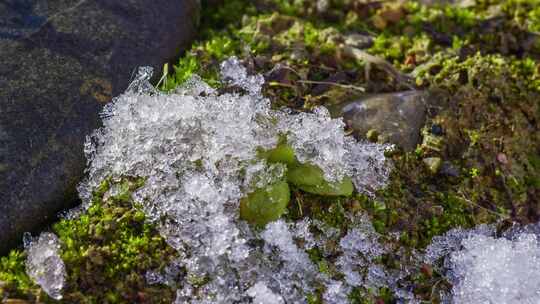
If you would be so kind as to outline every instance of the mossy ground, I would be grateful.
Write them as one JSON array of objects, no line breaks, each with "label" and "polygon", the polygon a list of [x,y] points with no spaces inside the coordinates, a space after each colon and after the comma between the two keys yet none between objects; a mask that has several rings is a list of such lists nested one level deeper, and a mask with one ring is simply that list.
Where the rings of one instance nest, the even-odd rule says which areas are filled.
[{"label": "mossy ground", "polygon": [[[107,179],[93,194],[93,203],[86,213],[73,220],[68,219],[62,220],[54,225],[51,230],[57,234],[62,243],[61,256],[66,266],[67,274],[67,284],[63,294],[65,303],[171,303],[174,299],[174,291],[161,285],[148,286],[144,274],[150,270],[162,270],[175,256],[175,250],[166,244],[152,225],[145,223],[145,214],[132,205],[131,193],[142,184],[140,180],[124,180],[116,182]],[[0,278],[4,283],[0,288],[0,297],[5,297],[23,299],[32,303],[54,303],[48,296],[25,275],[24,265],[25,253],[14,249],[8,256],[1,259]],[[108,190],[114,186],[119,190],[114,196],[107,196]]]},{"label": "mossy ground", "polygon": [[[294,188],[287,218],[296,219],[307,216],[319,219],[345,233],[348,226],[346,214],[369,213],[376,229],[387,242],[411,251],[425,248],[433,237],[455,227],[470,227],[482,223],[497,223],[501,228],[512,222],[528,223],[540,220],[540,38],[540,0],[478,1],[472,7],[446,6],[425,6],[416,2],[394,3],[336,0],[323,10],[316,9],[317,1],[267,0],[227,0],[221,6],[204,9],[200,40],[171,68],[167,69],[159,88],[171,90],[195,72],[213,85],[218,86],[218,64],[225,58],[235,55],[245,60],[250,70],[265,74],[268,82],[264,90],[276,107],[285,106],[307,111],[317,105],[342,102],[366,93],[392,92],[407,89],[407,85],[379,65],[351,58],[342,47],[349,33],[360,33],[375,37],[367,52],[389,61],[399,72],[413,75],[416,88],[432,91],[438,96],[423,130],[424,142],[413,152],[395,151],[391,156],[395,165],[390,184],[373,199],[358,194],[351,198],[333,198],[311,195]],[[68,269],[68,285],[65,293],[66,303],[171,303],[174,293],[171,287],[145,284],[144,272],[162,267],[175,255],[152,226],[144,223],[144,215],[132,205],[127,194],[137,186],[136,181],[123,181],[126,195],[104,199],[104,191],[96,191],[94,205],[87,214],[75,220],[63,220],[52,228],[63,242],[62,255]],[[24,275],[24,251],[15,250],[0,260],[0,298],[23,299],[32,302],[51,301]],[[426,302],[438,302],[436,290],[450,287],[427,265],[411,276],[416,286],[414,292]],[[374,291],[357,289],[351,297],[353,303],[392,303],[392,297],[386,290]],[[443,160],[442,168],[434,173],[427,169],[423,161],[426,157],[439,157]],[[397,268],[407,257],[388,254],[382,260],[388,268]],[[332,272],[324,258],[315,250],[309,254],[322,271]],[[311,302],[318,302],[318,295],[313,295]],[[397,240],[391,232],[400,232]]]}]

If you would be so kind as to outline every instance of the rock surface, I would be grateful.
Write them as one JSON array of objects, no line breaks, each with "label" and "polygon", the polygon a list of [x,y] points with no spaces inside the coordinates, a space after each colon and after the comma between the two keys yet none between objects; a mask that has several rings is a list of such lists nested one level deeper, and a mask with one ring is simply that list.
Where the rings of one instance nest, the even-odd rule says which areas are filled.
[{"label": "rock surface", "polygon": [[135,69],[142,65],[152,66],[158,69],[189,46],[196,32],[200,3],[195,0],[156,0],[150,6],[146,0],[117,1],[97,0],[8,0],[0,2],[0,254],[20,241],[23,232],[34,230],[54,218],[59,211],[74,204],[77,198],[75,188],[82,176],[86,161],[83,152],[84,138],[99,126],[99,111],[114,96],[125,90]]},{"label": "rock surface", "polygon": [[428,93],[420,91],[406,91],[404,92],[372,95],[356,100],[347,103],[331,106],[330,111],[333,117],[338,117],[342,116],[344,121],[348,127],[355,131],[357,136],[363,138],[367,137],[368,132],[378,134],[379,141],[389,142],[397,145],[408,151],[414,150],[421,138],[420,131],[426,120]]}]

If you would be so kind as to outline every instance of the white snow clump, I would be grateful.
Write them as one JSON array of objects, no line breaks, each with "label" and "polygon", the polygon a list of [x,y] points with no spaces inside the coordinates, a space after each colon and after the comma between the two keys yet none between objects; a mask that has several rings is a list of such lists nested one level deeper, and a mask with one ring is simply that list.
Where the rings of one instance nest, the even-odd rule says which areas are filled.
[{"label": "white snow clump", "polygon": [[502,237],[497,237],[493,227],[481,226],[473,230],[467,230],[453,229],[443,236],[436,237],[433,242],[427,249],[426,262],[432,263],[443,257],[446,276],[453,286],[450,298],[451,303],[490,303],[513,304],[527,304],[540,303],[540,249],[539,234],[524,230],[511,232]]},{"label": "white snow clump", "polygon": [[65,286],[66,272],[64,263],[59,254],[60,244],[58,237],[52,233],[45,232],[40,234],[39,238],[32,240],[29,235],[25,235],[25,249],[27,253],[26,266],[26,272],[31,279],[37,284],[52,298],[58,300],[62,299],[62,290]]},{"label": "white snow clump", "polygon": [[265,284],[261,282],[257,282],[257,283],[246,291],[248,295],[253,298],[253,304],[280,304],[284,303],[283,298],[280,296],[273,293]]},{"label": "white snow clump", "polygon": [[[88,171],[89,178],[79,187],[80,194],[86,205],[90,204],[92,191],[106,178],[141,177],[146,179],[144,186],[134,193],[133,200],[141,205],[149,220],[156,223],[162,236],[181,256],[174,264],[186,274],[178,286],[176,303],[300,303],[305,303],[307,295],[313,292],[317,282],[327,285],[329,294],[341,286],[348,292],[351,287],[349,283],[334,281],[319,272],[297,240],[304,240],[306,245],[315,242],[309,231],[311,222],[287,223],[281,220],[268,224],[264,232],[257,232],[239,218],[239,200],[253,189],[263,187],[282,178],[286,167],[268,164],[257,156],[260,149],[273,149],[284,134],[300,162],[320,166],[327,181],[337,181],[348,175],[352,178],[357,190],[368,194],[385,185],[390,169],[384,157],[385,146],[358,142],[344,134],[344,123],[339,119],[332,119],[325,108],[319,108],[313,113],[294,114],[290,111],[271,109],[269,100],[261,94],[264,78],[250,75],[234,56],[221,65],[222,80],[246,93],[220,93],[195,76],[175,92],[167,93],[157,92],[148,82],[150,69],[141,69],[138,79],[132,83],[126,93],[114,99],[103,112],[103,127],[88,138],[85,150],[89,163]],[[151,282],[167,282],[166,278],[151,272],[146,277]],[[336,299],[330,303],[346,303],[346,295],[342,294],[343,302]],[[356,231],[350,237],[363,241]],[[356,252],[362,248],[350,248]]]}]

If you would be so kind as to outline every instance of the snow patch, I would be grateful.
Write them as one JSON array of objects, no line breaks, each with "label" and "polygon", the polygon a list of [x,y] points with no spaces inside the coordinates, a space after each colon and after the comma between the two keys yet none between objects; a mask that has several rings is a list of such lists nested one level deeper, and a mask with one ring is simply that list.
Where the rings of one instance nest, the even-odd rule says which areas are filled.
[{"label": "snow patch", "polygon": [[258,282],[246,291],[248,295],[253,298],[253,304],[283,304],[284,302],[282,297],[274,293],[262,282]]},{"label": "snow patch", "polygon": [[[195,76],[172,93],[160,93],[149,84],[150,69],[141,69],[138,77],[124,94],[114,99],[102,113],[103,127],[88,138],[85,150],[89,163],[87,180],[80,185],[80,194],[86,207],[90,204],[92,191],[107,177],[118,179],[127,176],[146,178],[145,185],[133,194],[133,200],[143,208],[148,220],[157,224],[161,235],[180,255],[175,266],[181,280],[175,284],[182,287],[177,293],[176,303],[225,303],[253,301],[263,303],[304,303],[320,283],[328,287],[327,297],[339,290],[349,292],[352,284],[332,280],[319,272],[305,250],[320,243],[310,232],[311,222],[288,223],[282,220],[268,224],[263,232],[255,231],[239,217],[239,201],[245,194],[281,179],[286,170],[286,166],[267,163],[259,157],[259,151],[275,148],[281,136],[286,136],[299,161],[320,166],[327,181],[337,181],[350,175],[358,190],[371,195],[386,183],[390,170],[383,154],[387,146],[361,142],[345,135],[343,122],[339,119],[332,119],[325,108],[318,108],[312,113],[294,113],[288,110],[272,110],[268,99],[261,94],[264,78],[259,75],[250,75],[234,56],[221,65],[222,80],[244,92],[220,93]],[[146,277],[149,282],[172,284],[170,275],[148,272]],[[373,268],[369,276],[380,280],[380,269]],[[351,265],[342,264],[343,271],[350,271]],[[352,231],[354,239],[362,232]],[[336,298],[332,303],[347,303]],[[297,245],[301,239],[308,247]],[[372,250],[377,250],[370,239]]]},{"label": "snow patch", "polygon": [[41,234],[38,238],[32,239],[27,233],[25,236],[25,249],[27,254],[26,265],[26,272],[33,281],[37,284],[52,298],[58,300],[62,299],[62,290],[65,286],[66,272],[64,263],[59,254],[60,242],[58,238],[55,234],[46,232]]},{"label": "snow patch", "polygon": [[503,303],[507,304],[530,303],[540,303],[540,245],[538,233],[530,233],[531,229],[527,228],[508,231],[503,237],[497,237],[494,227],[484,225],[472,230],[453,229],[443,236],[435,237],[432,244],[427,248],[425,261],[432,263],[439,259],[443,259],[443,271],[453,286],[450,298],[452,303]]}]

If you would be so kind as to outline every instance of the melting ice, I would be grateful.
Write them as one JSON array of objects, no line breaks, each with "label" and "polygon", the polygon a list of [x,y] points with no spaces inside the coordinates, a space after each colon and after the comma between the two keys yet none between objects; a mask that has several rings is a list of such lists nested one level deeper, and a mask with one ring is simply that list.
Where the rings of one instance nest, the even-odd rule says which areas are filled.
[{"label": "melting ice", "polygon": [[26,271],[30,278],[37,284],[52,298],[58,300],[62,299],[62,290],[65,284],[66,273],[65,266],[59,254],[60,242],[55,234],[46,232],[41,234],[39,238],[33,239],[27,235],[25,241],[25,248],[27,253],[26,266]]},{"label": "melting ice", "polygon": [[442,236],[434,238],[433,242],[427,249],[426,261],[432,263],[441,258],[445,261],[443,268],[446,272],[446,276],[453,286],[449,301],[453,303],[486,303],[527,304],[540,303],[540,241],[540,224],[527,227],[523,230],[512,230],[501,237],[496,237],[493,227],[481,226],[473,230],[465,230],[455,229]]},{"label": "melting ice", "polygon": [[[268,99],[261,94],[264,78],[259,75],[251,76],[235,57],[221,64],[222,79],[231,87],[236,87],[236,93],[220,93],[195,76],[179,89],[167,94],[158,92],[148,83],[149,69],[142,69],[139,77],[126,92],[108,105],[103,114],[103,127],[87,140],[86,151],[89,162],[88,180],[79,187],[82,198],[89,204],[91,191],[106,177],[134,176],[147,178],[145,185],[134,194],[135,201],[141,205],[150,220],[158,224],[160,232],[169,244],[177,250],[181,258],[175,262],[176,267],[184,269],[187,274],[178,286],[183,286],[177,293],[177,303],[231,303],[236,301],[262,303],[306,303],[306,295],[313,292],[317,282],[331,286],[330,293],[339,287],[350,291],[351,285],[347,282],[338,282],[321,275],[303,248],[297,245],[299,239],[309,243],[311,223],[305,222],[302,230],[299,225],[281,220],[270,224],[262,231],[255,231],[239,218],[239,200],[253,188],[265,186],[280,177],[286,169],[270,165],[257,157],[259,149],[273,149],[284,134],[300,162],[314,164],[322,169],[327,180],[336,181],[348,176],[352,177],[357,190],[369,194],[385,184],[390,170],[384,156],[386,146],[359,142],[344,135],[344,123],[338,119],[331,119],[326,108],[318,108],[312,113],[293,114],[289,111],[272,110]],[[146,276],[153,282],[167,282],[153,272]],[[347,268],[349,254],[345,256],[341,267]],[[334,299],[333,303],[345,303]]]}]

